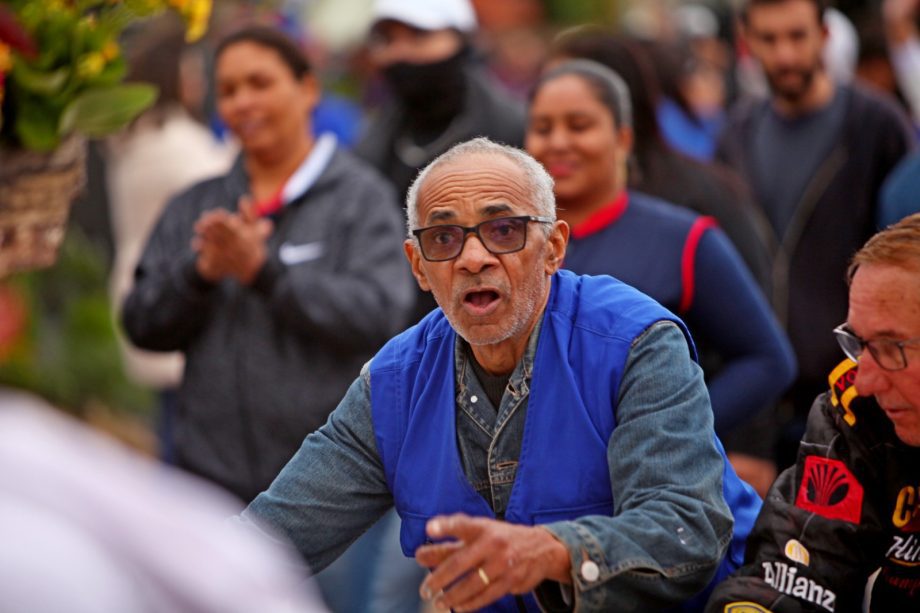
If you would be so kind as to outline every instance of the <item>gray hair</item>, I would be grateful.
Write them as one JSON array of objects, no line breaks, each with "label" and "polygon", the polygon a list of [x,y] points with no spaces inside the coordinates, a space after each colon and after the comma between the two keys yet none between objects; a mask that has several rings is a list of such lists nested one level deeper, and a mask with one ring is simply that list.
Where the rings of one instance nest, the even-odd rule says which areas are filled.
[{"label": "gray hair", "polygon": [[[483,136],[456,145],[438,157],[421,170],[409,189],[406,200],[408,238],[415,239],[411,232],[418,227],[418,197],[420,189],[432,171],[439,167],[452,163],[469,156],[483,155],[500,156],[514,163],[521,171],[528,187],[530,200],[535,205],[538,215],[556,220],[556,211],[553,180],[540,163],[520,149],[494,142]],[[552,224],[542,224],[547,235],[552,231]]]},{"label": "gray hair", "polygon": [[594,89],[598,99],[610,112],[613,117],[616,127],[632,127],[632,107],[629,87],[621,76],[609,67],[596,61],[585,59],[567,60],[542,74],[533,87],[530,94],[530,104],[543,85],[555,79],[563,76],[574,75],[582,78]]}]

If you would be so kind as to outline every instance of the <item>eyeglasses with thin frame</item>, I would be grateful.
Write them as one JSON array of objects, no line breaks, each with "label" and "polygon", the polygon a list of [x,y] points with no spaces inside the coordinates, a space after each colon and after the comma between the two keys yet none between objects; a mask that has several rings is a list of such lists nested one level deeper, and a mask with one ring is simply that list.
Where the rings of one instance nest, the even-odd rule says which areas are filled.
[{"label": "eyeglasses with thin frame", "polygon": [[875,361],[882,369],[890,371],[902,370],[908,366],[905,347],[920,344],[920,337],[902,340],[887,339],[865,340],[855,335],[846,323],[835,328],[833,332],[842,351],[856,363],[863,352],[867,348]]},{"label": "eyeglasses with thin frame", "polygon": [[436,225],[413,230],[412,233],[416,238],[421,249],[422,255],[428,261],[436,262],[452,260],[459,256],[462,251],[468,234],[475,234],[489,252],[496,255],[512,253],[522,250],[526,244],[528,222],[553,223],[554,219],[537,216],[510,216],[487,220],[470,227],[451,224]]}]

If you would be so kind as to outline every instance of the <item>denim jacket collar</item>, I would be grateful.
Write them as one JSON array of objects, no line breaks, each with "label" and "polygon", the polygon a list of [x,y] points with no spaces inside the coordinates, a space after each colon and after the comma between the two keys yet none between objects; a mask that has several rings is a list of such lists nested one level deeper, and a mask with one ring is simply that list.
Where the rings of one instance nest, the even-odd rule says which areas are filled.
[{"label": "denim jacket collar", "polygon": [[[529,384],[532,376],[534,359],[542,325],[543,315],[541,314],[528,339],[524,354],[512,373],[500,406],[496,408],[498,413],[495,423],[500,424],[507,416],[503,415],[511,405],[516,405],[518,400],[526,396],[529,392]],[[469,408],[471,396],[488,400],[477,378],[470,362],[472,353],[469,349],[469,344],[458,334],[456,338],[454,352],[454,363],[456,376],[457,404],[461,409]]]}]

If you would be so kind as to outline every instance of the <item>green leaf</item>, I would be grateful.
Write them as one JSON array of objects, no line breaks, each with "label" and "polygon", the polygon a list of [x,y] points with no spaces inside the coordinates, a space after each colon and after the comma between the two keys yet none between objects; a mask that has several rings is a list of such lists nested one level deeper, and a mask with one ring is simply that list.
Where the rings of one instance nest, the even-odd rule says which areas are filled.
[{"label": "green leaf", "polygon": [[124,7],[137,16],[150,16],[161,12],[163,8],[160,3],[147,0],[124,0]]},{"label": "green leaf", "polygon": [[69,104],[62,115],[58,131],[62,135],[75,131],[90,137],[100,137],[116,131],[127,124],[155,101],[158,90],[153,86],[145,84],[126,84],[90,89],[82,93]]},{"label": "green leaf", "polygon": [[67,81],[70,72],[67,67],[49,71],[43,71],[34,69],[25,62],[17,60],[14,64],[12,72],[12,78],[23,90],[42,95],[52,95],[62,90]]},{"label": "green leaf", "polygon": [[19,343],[0,363],[0,385],[23,388],[42,395],[54,404],[83,415],[91,405],[101,404],[118,412],[132,412],[141,416],[153,407],[154,399],[150,393],[130,383],[124,375],[108,300],[106,264],[103,251],[89,240],[72,225],[68,230],[56,265],[41,271],[15,275],[9,281],[10,287],[24,300],[28,315],[28,322]]},{"label": "green leaf", "polygon": [[57,115],[54,109],[48,107],[38,100],[32,99],[28,103],[21,105],[15,118],[14,129],[19,140],[26,148],[38,151],[52,151],[59,143],[59,136],[56,126]]}]

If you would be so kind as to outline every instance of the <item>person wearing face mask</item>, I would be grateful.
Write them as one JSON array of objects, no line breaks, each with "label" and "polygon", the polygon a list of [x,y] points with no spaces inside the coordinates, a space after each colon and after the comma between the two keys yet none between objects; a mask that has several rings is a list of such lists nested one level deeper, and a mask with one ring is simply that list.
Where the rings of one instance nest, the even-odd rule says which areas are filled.
[{"label": "person wearing face mask", "polygon": [[371,60],[381,73],[393,96],[369,126],[356,148],[358,154],[377,168],[392,181],[399,195],[404,195],[418,170],[455,144],[477,136],[486,136],[496,141],[516,146],[521,146],[524,124],[523,109],[488,80],[484,73],[476,66],[475,53],[470,40],[478,24],[470,0],[376,0],[368,44]]}]

